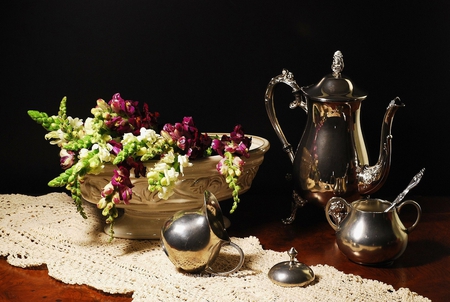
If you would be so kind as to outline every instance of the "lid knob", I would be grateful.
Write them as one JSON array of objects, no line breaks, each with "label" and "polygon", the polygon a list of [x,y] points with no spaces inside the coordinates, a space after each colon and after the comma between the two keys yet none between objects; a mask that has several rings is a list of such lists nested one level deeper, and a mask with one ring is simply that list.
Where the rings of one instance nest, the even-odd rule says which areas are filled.
[{"label": "lid knob", "polygon": [[344,62],[342,53],[339,50],[334,53],[332,65],[331,64],[332,73],[329,74],[322,78],[320,82],[314,85],[302,87],[302,90],[308,99],[321,102],[341,102],[362,101],[368,95],[356,87],[350,79],[341,73],[344,68]]},{"label": "lid knob", "polygon": [[333,72],[333,76],[338,79],[341,75],[341,73],[344,68],[344,63],[343,56],[341,52],[342,51],[337,50],[334,54],[332,63],[331,68]]}]

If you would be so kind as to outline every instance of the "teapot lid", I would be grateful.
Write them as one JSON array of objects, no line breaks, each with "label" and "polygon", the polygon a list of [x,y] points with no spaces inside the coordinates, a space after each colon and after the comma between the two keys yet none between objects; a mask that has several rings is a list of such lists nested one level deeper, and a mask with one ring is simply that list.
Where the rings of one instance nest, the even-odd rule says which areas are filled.
[{"label": "teapot lid", "polygon": [[343,54],[339,50],[334,53],[333,60],[331,67],[333,73],[329,74],[322,78],[320,82],[315,85],[313,85],[306,87],[302,87],[303,92],[311,99],[325,102],[332,101],[349,101],[364,100],[368,95],[355,86],[350,79],[341,74],[344,67]]},{"label": "teapot lid", "polygon": [[288,254],[290,257],[290,261],[281,262],[273,266],[270,270],[268,274],[269,279],[274,283],[280,286],[287,287],[301,286],[305,286],[311,283],[315,279],[315,275],[311,268],[305,264],[297,261],[295,259],[297,252],[293,246],[288,252]]}]

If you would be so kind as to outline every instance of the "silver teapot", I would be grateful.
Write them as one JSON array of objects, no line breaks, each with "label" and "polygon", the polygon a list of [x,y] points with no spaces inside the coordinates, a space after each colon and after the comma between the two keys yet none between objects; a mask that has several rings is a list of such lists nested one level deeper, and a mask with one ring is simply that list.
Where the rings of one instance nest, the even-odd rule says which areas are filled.
[{"label": "silver teapot", "polygon": [[[265,95],[265,107],[271,123],[278,137],[282,143],[282,148],[288,155],[293,164],[292,178],[294,183],[294,205],[290,217],[283,222],[290,223],[295,219],[296,210],[307,202],[312,202],[324,207],[329,199],[335,196],[339,196],[351,201],[356,200],[365,195],[376,192],[384,183],[390,170],[392,141],[391,128],[394,115],[397,109],[404,106],[398,97],[389,103],[382,122],[379,159],[375,165],[370,166],[361,128],[360,121],[360,113],[362,102],[367,96],[364,92],[357,88],[350,79],[341,74],[344,67],[343,57],[341,51],[335,51],[331,68],[333,73],[326,75],[318,84],[302,87],[298,86],[292,73],[287,70],[283,70],[282,74],[272,78],[267,87]],[[301,107],[307,114],[307,122],[301,139],[295,152],[285,136],[277,119],[273,99],[275,86],[281,82],[291,87],[295,100],[290,103],[290,109]]]},{"label": "silver teapot", "polygon": [[[241,268],[244,262],[244,254],[241,248],[231,241],[224,226],[224,222],[221,209],[217,198],[210,191],[205,191],[204,196],[204,203],[201,209],[193,211],[179,211],[165,222],[161,230],[161,242],[164,251],[174,265],[178,268],[190,273],[206,272],[215,275],[220,275],[225,276],[237,271]],[[221,249],[224,245],[229,245],[236,249],[239,254],[239,261],[231,270],[220,272],[213,269],[212,265],[218,256]]]},{"label": "silver teapot", "polygon": [[[416,202],[412,200],[405,201],[400,204],[393,207],[389,201],[378,199],[363,199],[348,203],[345,199],[338,197],[333,197],[328,202],[325,208],[326,216],[329,223],[336,232],[336,242],[340,250],[344,254],[352,261],[359,264],[383,266],[392,264],[394,260],[401,256],[407,247],[408,239],[408,235],[416,226],[420,220],[422,211],[420,205]],[[417,213],[416,221],[409,227],[405,227],[398,216],[402,207],[409,204],[415,206]]]}]

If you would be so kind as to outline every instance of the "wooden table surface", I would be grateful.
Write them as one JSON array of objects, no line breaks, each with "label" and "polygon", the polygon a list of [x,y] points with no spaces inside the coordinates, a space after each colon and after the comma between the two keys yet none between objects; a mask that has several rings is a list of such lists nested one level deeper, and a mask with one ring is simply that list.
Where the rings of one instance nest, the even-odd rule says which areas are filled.
[{"label": "wooden table surface", "polygon": [[[409,244],[404,254],[389,267],[371,267],[359,265],[351,262],[340,252],[336,245],[334,232],[325,219],[323,209],[312,205],[307,205],[298,211],[296,219],[292,225],[283,225],[280,220],[289,214],[289,198],[285,196],[259,195],[251,190],[242,196],[240,205],[234,214],[227,214],[232,202],[226,201],[221,203],[223,211],[232,222],[228,231],[230,236],[244,237],[257,236],[264,248],[279,251],[286,251],[295,246],[299,253],[296,259],[308,265],[328,264],[348,274],[353,274],[391,284],[395,289],[405,287],[434,301],[447,301],[450,294],[450,197],[415,197],[414,199],[421,205],[423,214],[417,227],[409,236]],[[68,285],[49,277],[46,267],[30,268],[24,269],[10,266],[3,257],[0,261],[0,301],[131,301],[131,295],[110,295],[84,285]],[[414,208],[408,206],[403,208],[400,217],[406,226],[415,220]]]}]

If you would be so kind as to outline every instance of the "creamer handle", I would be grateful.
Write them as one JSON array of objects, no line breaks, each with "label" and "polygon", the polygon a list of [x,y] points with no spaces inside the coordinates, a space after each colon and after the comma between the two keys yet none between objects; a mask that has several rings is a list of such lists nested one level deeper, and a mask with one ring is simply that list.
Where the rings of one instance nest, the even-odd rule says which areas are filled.
[{"label": "creamer handle", "polygon": [[403,206],[407,204],[411,204],[414,205],[417,211],[417,216],[415,222],[409,227],[405,229],[405,232],[409,234],[416,226],[418,223],[421,217],[422,211],[420,205],[416,202],[412,200],[407,200],[405,201],[396,207],[397,213],[400,214],[400,211]]}]

